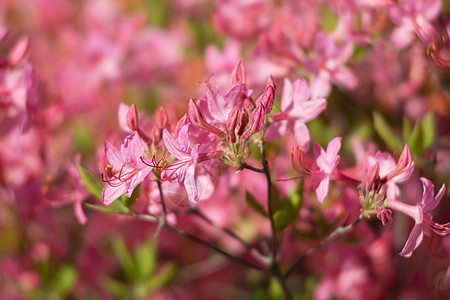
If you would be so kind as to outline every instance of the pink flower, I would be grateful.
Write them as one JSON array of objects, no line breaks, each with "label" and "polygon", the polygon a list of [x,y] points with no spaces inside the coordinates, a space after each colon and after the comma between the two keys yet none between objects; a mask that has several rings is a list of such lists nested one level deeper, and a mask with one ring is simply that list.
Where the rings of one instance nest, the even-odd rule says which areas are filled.
[{"label": "pink flower", "polygon": [[401,256],[410,257],[412,253],[420,244],[423,238],[424,232],[428,232],[429,229],[438,234],[444,236],[450,234],[450,222],[446,224],[438,224],[432,221],[431,211],[437,207],[445,192],[445,185],[442,186],[435,197],[434,194],[434,184],[429,180],[423,177],[419,179],[422,181],[423,190],[422,201],[416,205],[410,205],[391,199],[387,199],[386,206],[392,209],[397,210],[413,218],[415,222],[415,225],[412,230],[404,247],[400,253]]},{"label": "pink flower", "polygon": [[208,175],[199,176],[196,173],[196,168],[198,163],[210,159],[216,158],[222,155],[222,151],[216,151],[205,153],[199,153],[199,144],[195,144],[193,148],[190,147],[190,142],[188,132],[190,124],[183,126],[179,131],[177,140],[165,129],[163,132],[163,138],[165,146],[171,155],[172,155],[179,160],[163,168],[161,176],[161,180],[176,180],[180,183],[183,183],[187,192],[190,203],[196,204],[199,199],[206,197],[206,194],[210,195],[210,193],[205,190],[211,190],[212,183]]},{"label": "pink flower", "polygon": [[[304,149],[300,147],[296,153],[292,152],[292,162],[294,167],[300,174],[313,176],[313,184],[319,183],[316,189],[316,194],[319,202],[323,203],[323,202],[327,195],[330,178],[333,174],[336,167],[339,163],[341,157],[337,154],[341,146],[341,137],[337,137],[329,142],[326,152],[319,144],[316,143],[313,148],[316,161],[316,165],[312,167],[308,166],[305,160]],[[294,161],[294,157],[295,153],[299,162],[298,166]],[[339,172],[337,176],[341,176]]]},{"label": "pink flower", "polygon": [[311,80],[311,94],[315,97],[325,97],[331,92],[331,82],[348,89],[354,89],[358,84],[358,79],[350,69],[344,65],[352,55],[353,51],[353,46],[350,41],[338,46],[325,32],[319,32],[316,36],[315,46],[318,56],[317,58],[307,59],[304,63],[306,69],[313,73]]},{"label": "pink flower", "polygon": [[402,0],[403,5],[400,6],[393,4],[389,7],[389,15],[394,23],[399,26],[394,31],[391,37],[392,43],[399,49],[404,48],[412,42],[413,34],[416,33],[423,42],[429,43],[431,38],[436,34],[436,31],[432,24],[439,14],[442,5],[441,0],[432,0],[428,1],[420,0]]},{"label": "pink flower", "polygon": [[[136,186],[145,180],[154,167],[141,158],[144,154],[145,148],[137,132],[136,131],[126,137],[120,151],[106,140],[105,143],[105,154],[109,163],[105,169],[106,174],[101,179],[106,183],[103,189],[102,196],[102,202],[108,205],[125,193],[126,197],[131,197],[131,195]],[[113,170],[119,171],[113,174]]]},{"label": "pink flower", "polygon": [[281,108],[282,112],[272,116],[274,122],[268,129],[265,135],[265,140],[273,140],[283,136],[290,130],[294,135],[298,144],[305,149],[309,142],[309,133],[305,123],[314,119],[326,108],[326,100],[322,98],[311,100],[310,97],[310,91],[307,83],[304,79],[299,78],[292,84],[289,79],[285,79],[281,103]]}]

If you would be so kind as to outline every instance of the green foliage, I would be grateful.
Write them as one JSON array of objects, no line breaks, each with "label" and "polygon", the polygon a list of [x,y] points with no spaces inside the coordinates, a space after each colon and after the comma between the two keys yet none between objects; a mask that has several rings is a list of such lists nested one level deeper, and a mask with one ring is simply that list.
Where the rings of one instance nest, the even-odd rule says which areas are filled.
[{"label": "green foliage", "polygon": [[429,148],[433,144],[435,137],[435,123],[433,115],[429,112],[424,118],[416,123],[414,127],[411,132],[411,126],[408,120],[404,118],[404,139],[410,148],[411,152],[416,155],[420,155]]},{"label": "green foliage", "polygon": [[274,218],[275,228],[278,232],[284,229],[288,226],[292,224],[297,218],[299,212],[302,205],[302,196],[303,194],[304,182],[302,178],[297,186],[287,197],[283,198],[278,205],[278,209],[274,210]]},{"label": "green foliage", "polygon": [[388,124],[387,122],[380,113],[375,111],[373,114],[373,118],[374,126],[375,130],[380,137],[386,144],[391,150],[395,150],[399,151],[401,150],[403,145],[402,144],[400,140],[395,134]]},{"label": "green foliage", "polygon": [[150,293],[170,283],[175,274],[176,268],[175,264],[171,262],[165,263],[161,268],[157,269],[157,247],[153,240],[148,241],[138,245],[134,251],[129,251],[122,238],[115,238],[112,243],[112,248],[119,260],[123,272],[125,276],[123,280],[107,277],[104,280],[105,284],[116,297],[126,299],[147,299]]},{"label": "green foliage", "polygon": [[329,8],[325,6],[321,6],[320,9],[320,14],[321,18],[319,19],[320,25],[323,30],[328,33],[332,32],[337,26],[338,22],[338,16],[329,9]]},{"label": "green foliage", "polygon": [[89,203],[85,203],[86,207],[99,211],[110,213],[127,214],[131,211],[118,200],[115,200],[111,205],[107,206],[103,206],[91,204]]},{"label": "green foliage", "polygon": [[149,25],[154,25],[162,27],[167,27],[169,23],[170,17],[170,6],[168,2],[164,0],[152,0],[150,1],[145,1],[144,4],[146,8],[148,15],[148,21]]},{"label": "green foliage", "polygon": [[283,300],[284,298],[284,293],[282,287],[276,279],[272,277],[270,280],[269,287],[269,295],[271,300]]},{"label": "green foliage", "polygon": [[93,173],[82,165],[78,163],[78,169],[80,176],[88,190],[96,197],[101,200],[102,194],[103,185],[101,182]]},{"label": "green foliage", "polygon": [[254,210],[260,214],[265,217],[268,217],[268,215],[264,208],[255,198],[250,192],[246,191],[246,201]]}]

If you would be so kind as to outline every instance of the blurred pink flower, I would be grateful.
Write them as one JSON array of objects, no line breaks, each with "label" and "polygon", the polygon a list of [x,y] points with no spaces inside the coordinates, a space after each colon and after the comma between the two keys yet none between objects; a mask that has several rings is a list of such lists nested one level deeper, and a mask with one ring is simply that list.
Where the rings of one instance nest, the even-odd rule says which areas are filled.
[{"label": "blurred pink flower", "polygon": [[[102,178],[106,183],[103,189],[102,196],[102,202],[108,205],[125,193],[126,197],[131,197],[131,195],[136,186],[145,180],[154,167],[151,164],[142,158],[144,154],[145,148],[137,132],[133,132],[132,134],[126,137],[120,151],[106,140],[105,143],[105,154],[109,163],[105,169],[106,174]],[[114,174],[112,170],[116,170],[119,172]]]},{"label": "blurred pink flower", "polygon": [[307,83],[304,79],[299,78],[292,84],[289,79],[285,79],[281,103],[281,108],[282,112],[271,116],[274,121],[274,123],[269,126],[265,135],[265,139],[269,141],[277,139],[285,135],[288,130],[292,132],[296,138],[297,144],[304,148],[307,148],[309,143],[309,133],[305,123],[314,119],[325,109],[327,104],[324,98],[310,100],[310,91]]},{"label": "blurred pink flower", "polygon": [[410,205],[388,198],[386,202],[387,207],[401,212],[413,218],[415,222],[415,224],[404,247],[400,253],[401,256],[410,257],[412,253],[420,244],[423,238],[424,231],[426,234],[429,229],[440,235],[448,235],[450,232],[450,223],[444,224],[439,224],[432,221],[431,211],[435,209],[444,195],[446,188],[444,184],[434,197],[434,184],[429,180],[423,177],[419,179],[422,181],[423,190],[422,199],[420,203],[416,205]]}]

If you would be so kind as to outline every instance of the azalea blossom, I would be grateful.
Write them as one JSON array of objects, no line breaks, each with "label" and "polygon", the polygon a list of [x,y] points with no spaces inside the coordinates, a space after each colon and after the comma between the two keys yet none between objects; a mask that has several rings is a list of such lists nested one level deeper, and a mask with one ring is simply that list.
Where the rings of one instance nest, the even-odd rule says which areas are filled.
[{"label": "azalea blossom", "polygon": [[292,83],[289,79],[285,79],[281,103],[281,108],[282,112],[271,116],[274,123],[269,126],[265,135],[265,140],[271,141],[284,136],[289,129],[294,135],[297,142],[301,147],[306,148],[309,142],[309,133],[305,123],[314,119],[325,109],[327,104],[325,98],[310,99],[310,91],[306,80],[300,78]]},{"label": "azalea blossom", "polygon": [[422,181],[423,191],[421,202],[416,205],[410,205],[391,199],[386,199],[386,205],[387,207],[401,212],[413,218],[415,222],[415,224],[404,247],[400,253],[401,256],[410,257],[412,253],[420,244],[423,238],[423,234],[428,232],[430,229],[437,234],[444,236],[450,234],[450,222],[445,224],[439,224],[432,221],[431,211],[435,209],[444,195],[446,188],[444,184],[434,197],[434,184],[429,180],[423,177],[419,179]]},{"label": "azalea blossom", "polygon": [[145,162],[150,159],[142,159],[145,151],[145,148],[137,132],[136,131],[125,138],[124,142],[119,150],[107,141],[105,141],[105,154],[109,163],[105,169],[105,173],[102,177],[102,181],[106,182],[102,192],[102,202],[108,205],[124,194],[130,198],[135,187],[145,180],[152,170],[154,166],[149,162]]},{"label": "azalea blossom", "polygon": [[[296,153],[292,152],[292,162],[294,167],[300,174],[313,176],[313,184],[319,183],[316,189],[316,194],[319,202],[322,203],[327,196],[330,178],[333,174],[336,167],[339,163],[341,157],[337,154],[341,146],[341,137],[336,137],[329,142],[326,152],[319,144],[315,144],[313,149],[316,160],[316,164],[311,167],[307,165],[305,156],[304,155],[304,148],[298,147]],[[294,160],[294,155],[296,155],[298,159],[299,165],[296,164]]]},{"label": "azalea blossom", "polygon": [[222,155],[222,151],[214,151],[206,153],[199,153],[200,144],[195,144],[191,149],[188,131],[189,131],[189,124],[182,126],[178,133],[178,138],[176,139],[169,133],[167,129],[164,129],[163,136],[164,144],[171,155],[172,155],[179,160],[164,167],[159,178],[164,181],[171,180],[171,181],[175,180],[179,183],[183,183],[187,192],[189,201],[194,204],[200,199],[208,197],[212,191],[212,184],[209,176],[202,174],[200,177],[196,170],[198,163],[211,159],[219,157]]}]

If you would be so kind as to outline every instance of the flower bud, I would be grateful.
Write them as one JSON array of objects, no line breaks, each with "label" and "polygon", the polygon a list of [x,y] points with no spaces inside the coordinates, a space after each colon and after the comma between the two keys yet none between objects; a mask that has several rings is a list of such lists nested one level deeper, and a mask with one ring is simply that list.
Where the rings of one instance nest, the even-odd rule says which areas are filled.
[{"label": "flower bud", "polygon": [[199,128],[210,132],[218,136],[222,139],[226,138],[227,134],[218,128],[208,123],[205,118],[202,111],[198,105],[191,99],[190,99],[188,107],[188,116],[191,123],[195,126]]},{"label": "flower bud", "polygon": [[175,129],[175,137],[178,137],[178,134],[181,128],[185,125],[189,124],[189,119],[187,114],[185,114],[178,122]]},{"label": "flower bud", "polygon": [[16,43],[10,51],[8,56],[8,60],[10,64],[10,65],[14,66],[18,65],[22,63],[28,58],[29,54],[29,41],[28,37],[23,37],[18,41]]},{"label": "flower bud", "polygon": [[250,119],[246,109],[242,108],[240,108],[239,121],[238,125],[236,129],[237,135],[241,137],[245,130],[245,129],[248,124]]},{"label": "flower bud", "polygon": [[236,141],[236,137],[235,130],[239,120],[239,113],[240,111],[238,106],[234,106],[233,108],[228,115],[227,123],[226,125],[228,133],[229,142],[231,143],[235,143]]},{"label": "flower bud", "polygon": [[391,216],[392,214],[391,210],[378,207],[375,208],[375,209],[377,213],[377,218],[381,220],[383,225],[386,225],[392,223],[393,221]]},{"label": "flower bud", "polygon": [[244,68],[241,61],[240,60],[233,70],[230,77],[231,85],[233,86],[240,83],[245,83],[246,76]]},{"label": "flower bud", "polygon": [[128,111],[126,119],[128,127],[132,130],[135,131],[137,131],[139,127],[137,110],[135,104],[133,103],[130,107]]},{"label": "flower bud", "polygon": [[152,134],[154,143],[156,144],[160,141],[162,134],[161,129],[157,126],[159,125],[154,125],[152,129]]},{"label": "flower bud", "polygon": [[168,116],[166,111],[164,107],[162,106],[161,105],[158,112],[159,114],[159,125],[162,129],[167,127],[168,123]]},{"label": "flower bud", "polygon": [[270,113],[273,107],[274,100],[275,94],[275,89],[276,87],[274,82],[272,76],[270,76],[267,83],[265,92],[256,100],[257,105],[261,104],[264,106],[265,110],[265,114],[266,114]]},{"label": "flower bud", "polygon": [[242,139],[245,141],[252,135],[260,131],[263,127],[265,119],[265,106],[260,103],[252,113],[251,116],[251,127],[243,133]]},{"label": "flower bud", "polygon": [[378,162],[376,163],[370,167],[367,173],[366,182],[366,191],[371,191],[376,190],[379,186],[380,182],[380,178],[379,174],[380,168]]}]

